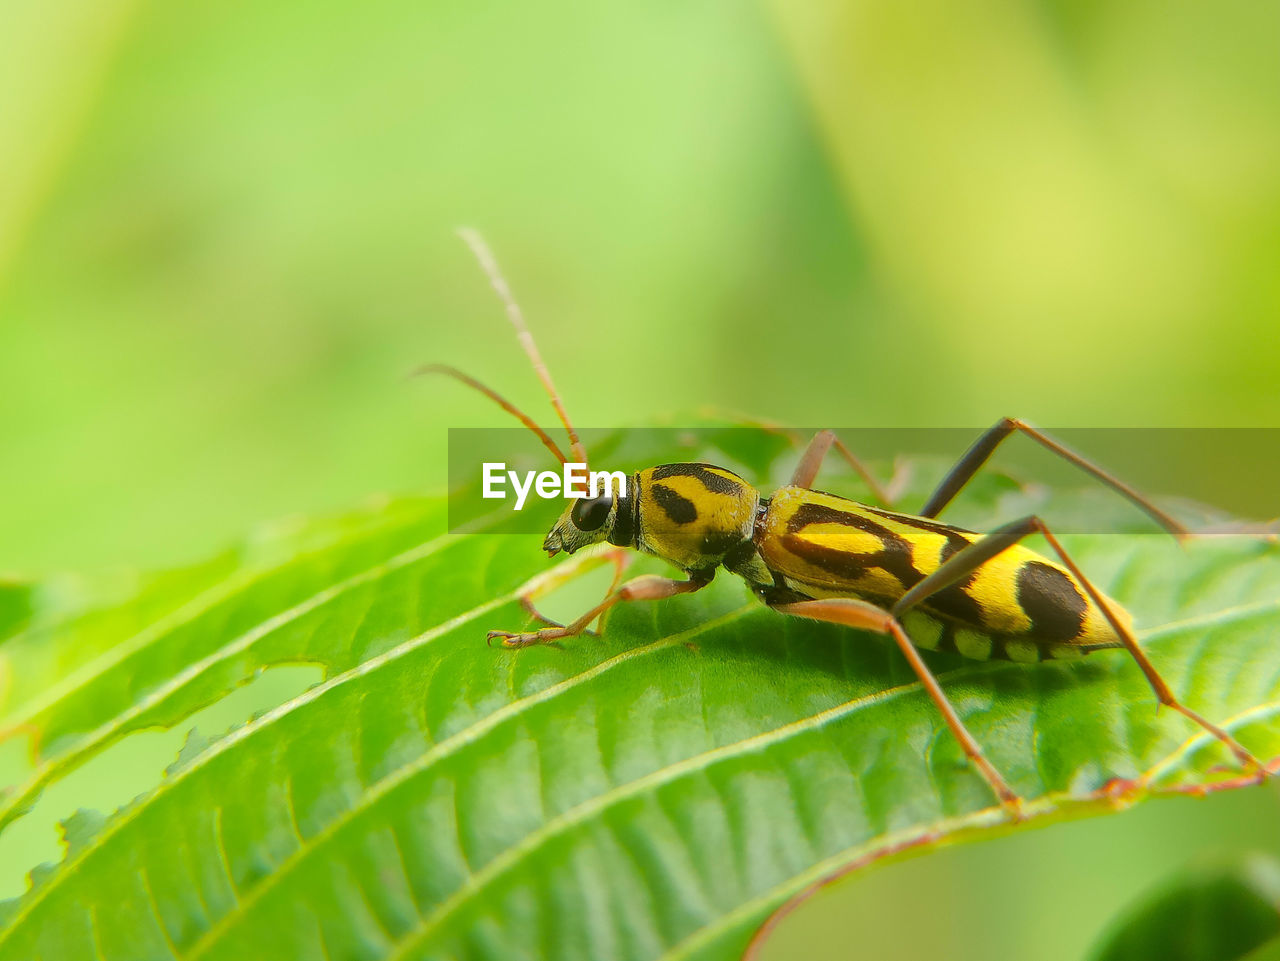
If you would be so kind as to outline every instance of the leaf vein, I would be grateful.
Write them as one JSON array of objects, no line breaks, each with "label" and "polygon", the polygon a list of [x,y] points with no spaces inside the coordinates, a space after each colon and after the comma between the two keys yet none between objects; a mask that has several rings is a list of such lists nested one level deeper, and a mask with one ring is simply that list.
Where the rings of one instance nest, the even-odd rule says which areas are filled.
[{"label": "leaf vein", "polygon": [[[844,873],[844,869],[857,862],[868,863],[878,858],[877,852],[890,852],[908,844],[912,840],[940,840],[961,830],[998,824],[1007,818],[1002,809],[997,806],[984,808],[895,835],[887,835],[848,848],[778,883],[691,933],[660,956],[656,961],[680,961],[725,931],[744,923],[776,904],[807,889],[811,885]],[[1043,818],[1063,810],[1079,809],[1086,812],[1089,805],[1108,801],[1104,796],[1096,794],[1078,796],[1059,794],[1036,799],[1027,813],[1029,818]],[[1223,722],[1222,726],[1228,729],[1243,721],[1280,713],[1280,700],[1251,708]],[[1154,766],[1153,770],[1186,753],[1192,743],[1210,740],[1207,733],[1192,738]]]},{"label": "leaf vein", "polygon": [[[448,535],[442,535],[322,590],[280,613],[266,619],[184,669],[141,699],[94,730],[74,749],[46,761],[23,786],[0,805],[0,829],[10,823],[15,815],[46,785],[62,771],[124,731],[130,721],[137,718],[213,666],[243,651],[280,628],[318,609],[353,588],[435,553]],[[61,693],[55,697],[44,697],[44,703],[28,707],[25,714],[19,715],[15,724],[26,724],[36,715],[64,698]],[[68,690],[67,694],[82,687],[82,683]]]},{"label": "leaf vein", "polygon": [[441,922],[461,908],[473,896],[497,879],[517,867],[545,843],[607,810],[644,792],[672,782],[689,774],[703,773],[714,764],[764,749],[807,731],[816,729],[874,703],[881,702],[920,689],[919,682],[911,682],[844,703],[770,730],[687,758],[602,793],[552,819],[492,859],[478,872],[432,912],[415,931],[399,942],[387,961],[400,961],[416,948]]},{"label": "leaf vein", "polygon": [[[191,948],[188,958],[195,958],[206,952],[239,917],[303,861],[386,796],[445,758],[478,740],[505,721],[517,717],[529,708],[549,700],[618,666],[632,660],[673,646],[685,639],[734,620],[755,609],[754,605],[746,605],[741,608],[682,633],[670,636],[640,647],[630,649],[546,689],[504,705],[371,784],[352,806],[311,837],[309,845],[287,860],[247,893],[236,914],[229,913]],[[483,873],[483,868],[470,877]],[[455,791],[455,817],[457,812]]]}]

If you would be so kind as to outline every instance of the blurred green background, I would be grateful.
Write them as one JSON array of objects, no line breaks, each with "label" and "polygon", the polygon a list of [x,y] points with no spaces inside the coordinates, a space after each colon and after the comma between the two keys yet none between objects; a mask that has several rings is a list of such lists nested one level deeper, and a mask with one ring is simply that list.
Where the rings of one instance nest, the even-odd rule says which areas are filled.
[{"label": "blurred green background", "polygon": [[[982,426],[1011,413],[1051,426],[1280,426],[1280,4],[1251,2],[707,3],[273,3],[4,0],[0,31],[0,572],[25,573],[177,564],[213,550],[262,519],[341,506],[377,491],[442,488],[446,426],[507,424],[480,399],[448,383],[406,381],[415,363],[447,360],[534,404],[540,396],[487,286],[452,230],[462,222],[482,228],[499,255],[578,421],[612,427],[711,404],[792,423],[858,426]],[[1122,816],[938,854],[853,881],[800,912],[778,941],[813,955],[1073,959],[1123,900],[1203,850],[1277,842],[1272,792],[1160,804]]]}]

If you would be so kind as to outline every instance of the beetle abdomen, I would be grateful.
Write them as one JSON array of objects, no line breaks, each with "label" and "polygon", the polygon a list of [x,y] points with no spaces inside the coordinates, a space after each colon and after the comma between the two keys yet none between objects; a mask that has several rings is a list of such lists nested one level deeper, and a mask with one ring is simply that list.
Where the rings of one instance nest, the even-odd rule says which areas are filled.
[{"label": "beetle abdomen", "polygon": [[[789,589],[811,597],[857,597],[887,608],[956,552],[980,539],[982,535],[910,515],[880,510],[829,494],[789,486],[775,493],[757,530],[757,546],[768,567],[782,577]],[[1067,569],[1017,543],[989,560],[957,583],[925,599],[916,613],[927,615],[936,627],[919,624],[912,636],[921,647],[951,648],[968,657],[1031,660],[1082,654],[1099,648],[1120,646],[1120,640],[1107,620]],[[1116,604],[1115,612],[1127,621],[1128,615]]]}]

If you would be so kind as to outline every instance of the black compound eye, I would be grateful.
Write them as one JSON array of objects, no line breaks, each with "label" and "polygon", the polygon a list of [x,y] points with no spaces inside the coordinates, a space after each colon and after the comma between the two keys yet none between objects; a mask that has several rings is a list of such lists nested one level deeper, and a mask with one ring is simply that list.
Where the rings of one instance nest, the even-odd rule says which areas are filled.
[{"label": "black compound eye", "polygon": [[605,522],[612,506],[612,494],[605,494],[595,498],[583,498],[576,501],[571,510],[570,517],[572,522],[580,531],[591,532],[599,529]]}]

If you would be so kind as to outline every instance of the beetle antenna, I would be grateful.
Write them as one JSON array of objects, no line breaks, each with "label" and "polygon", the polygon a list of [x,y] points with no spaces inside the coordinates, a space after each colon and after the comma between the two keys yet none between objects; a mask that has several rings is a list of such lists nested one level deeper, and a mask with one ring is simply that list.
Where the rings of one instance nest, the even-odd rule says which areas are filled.
[{"label": "beetle antenna", "polygon": [[[567,432],[570,443],[570,450],[577,462],[587,464],[586,453],[560,399],[548,370],[540,355],[535,341],[489,247],[479,233],[471,228],[463,227],[458,229],[458,234],[469,247],[487,276],[494,290],[504,305],[508,318],[515,329],[519,340],[536,373],[550,397],[552,405]],[[504,403],[504,407],[513,410],[510,406]],[[526,424],[532,423],[522,417]],[[561,455],[562,463],[566,459]]]},{"label": "beetle antenna", "polygon": [[567,462],[567,458],[551,437],[526,414],[496,391],[457,369],[447,365],[431,364],[420,368],[412,372],[412,376],[435,374],[442,374],[453,378],[487,396],[505,410],[520,420],[522,424],[535,433],[547,449],[563,464]]}]

